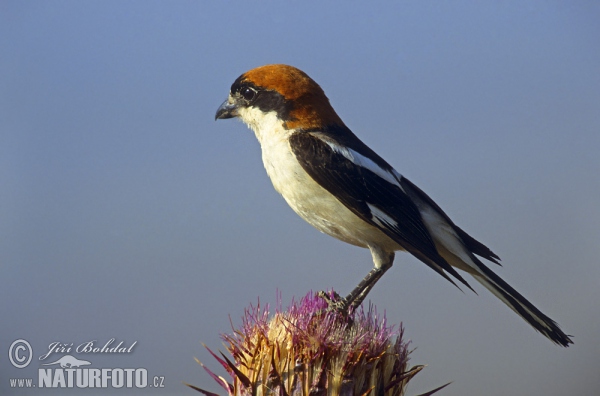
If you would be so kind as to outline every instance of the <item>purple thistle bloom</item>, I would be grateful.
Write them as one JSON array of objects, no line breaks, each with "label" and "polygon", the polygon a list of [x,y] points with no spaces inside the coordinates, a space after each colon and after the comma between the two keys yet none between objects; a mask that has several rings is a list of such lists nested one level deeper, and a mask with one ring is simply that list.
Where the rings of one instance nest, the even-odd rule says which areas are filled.
[{"label": "purple thistle bloom", "polygon": [[[282,311],[280,301],[274,315],[270,318],[269,305],[261,310],[260,304],[246,308],[241,327],[230,334],[223,334],[222,338],[234,361],[209,351],[227,371],[232,378],[231,382],[215,374],[203,365],[205,369],[225,390],[229,396],[257,396],[268,395],[297,396],[338,395],[348,396],[361,395],[402,396],[409,380],[425,366],[408,367],[409,355],[408,342],[403,341],[403,329],[401,324],[397,330],[387,324],[385,314],[380,315],[371,304],[366,312],[362,307],[346,316],[330,310],[326,301],[311,292],[296,303],[294,299],[286,311]],[[211,396],[215,394],[190,385],[194,389]]]}]

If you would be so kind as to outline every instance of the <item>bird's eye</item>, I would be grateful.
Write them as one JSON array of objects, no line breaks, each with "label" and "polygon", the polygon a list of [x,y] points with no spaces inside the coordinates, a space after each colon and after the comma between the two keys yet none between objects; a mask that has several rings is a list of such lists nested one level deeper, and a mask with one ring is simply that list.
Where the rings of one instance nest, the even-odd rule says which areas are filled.
[{"label": "bird's eye", "polygon": [[253,100],[256,96],[257,92],[256,90],[250,87],[245,87],[241,89],[240,94],[243,98],[249,102]]}]

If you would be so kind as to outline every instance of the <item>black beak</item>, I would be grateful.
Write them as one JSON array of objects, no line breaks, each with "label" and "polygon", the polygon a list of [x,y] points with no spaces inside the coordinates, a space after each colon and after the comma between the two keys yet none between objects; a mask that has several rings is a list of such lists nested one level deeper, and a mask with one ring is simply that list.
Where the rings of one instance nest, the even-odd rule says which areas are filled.
[{"label": "black beak", "polygon": [[229,100],[225,100],[222,104],[218,109],[215,115],[215,120],[220,119],[227,119],[235,117],[238,115],[237,111],[238,107],[235,103],[233,104],[229,103]]}]

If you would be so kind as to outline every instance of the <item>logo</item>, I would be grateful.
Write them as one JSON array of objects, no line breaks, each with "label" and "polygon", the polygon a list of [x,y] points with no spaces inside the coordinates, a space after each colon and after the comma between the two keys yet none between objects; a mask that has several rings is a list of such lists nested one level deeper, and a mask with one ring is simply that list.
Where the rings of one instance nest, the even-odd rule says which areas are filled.
[{"label": "logo", "polygon": [[[49,344],[46,351],[38,357],[39,365],[37,371],[37,384],[34,378],[9,378],[10,388],[164,388],[164,376],[155,376],[149,377],[147,369],[142,367],[134,368],[112,367],[93,367],[94,356],[105,355],[120,356],[133,353],[138,341],[128,344],[123,341],[117,342],[114,337],[105,342],[100,342],[93,340],[80,343],[66,343],[57,341]],[[17,339],[10,346],[8,352],[10,362],[15,368],[22,369],[30,365],[34,354],[30,343],[23,339]]]},{"label": "logo", "polygon": [[20,369],[28,366],[32,359],[33,352],[31,346],[27,340],[19,339],[14,341],[11,345],[9,349],[9,359],[13,366]]},{"label": "logo", "polygon": [[51,363],[41,364],[45,366],[49,365],[60,364],[61,369],[62,368],[77,368],[81,366],[89,365],[92,364],[88,361],[84,360],[80,360],[70,355],[66,355],[54,362]]}]

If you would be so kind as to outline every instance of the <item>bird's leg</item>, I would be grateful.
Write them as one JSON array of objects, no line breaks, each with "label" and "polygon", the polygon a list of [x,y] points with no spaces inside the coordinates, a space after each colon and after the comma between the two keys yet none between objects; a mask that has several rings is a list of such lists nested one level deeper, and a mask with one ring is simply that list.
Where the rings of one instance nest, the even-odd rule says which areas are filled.
[{"label": "bird's leg", "polygon": [[330,309],[347,314],[350,307],[355,310],[364,300],[375,284],[392,265],[394,258],[394,253],[385,252],[376,247],[369,247],[373,256],[375,266],[355,288],[345,297],[341,299],[336,293],[333,299],[328,296],[324,291],[317,294],[322,298],[327,301]]},{"label": "bird's leg", "polygon": [[[363,289],[358,296],[354,299],[350,305],[351,308],[354,309],[361,305],[364,300],[370,291],[383,275],[387,269],[386,267],[386,269],[382,269],[375,278],[371,281],[370,281],[369,285]],[[349,296],[345,297],[348,298]]]}]

